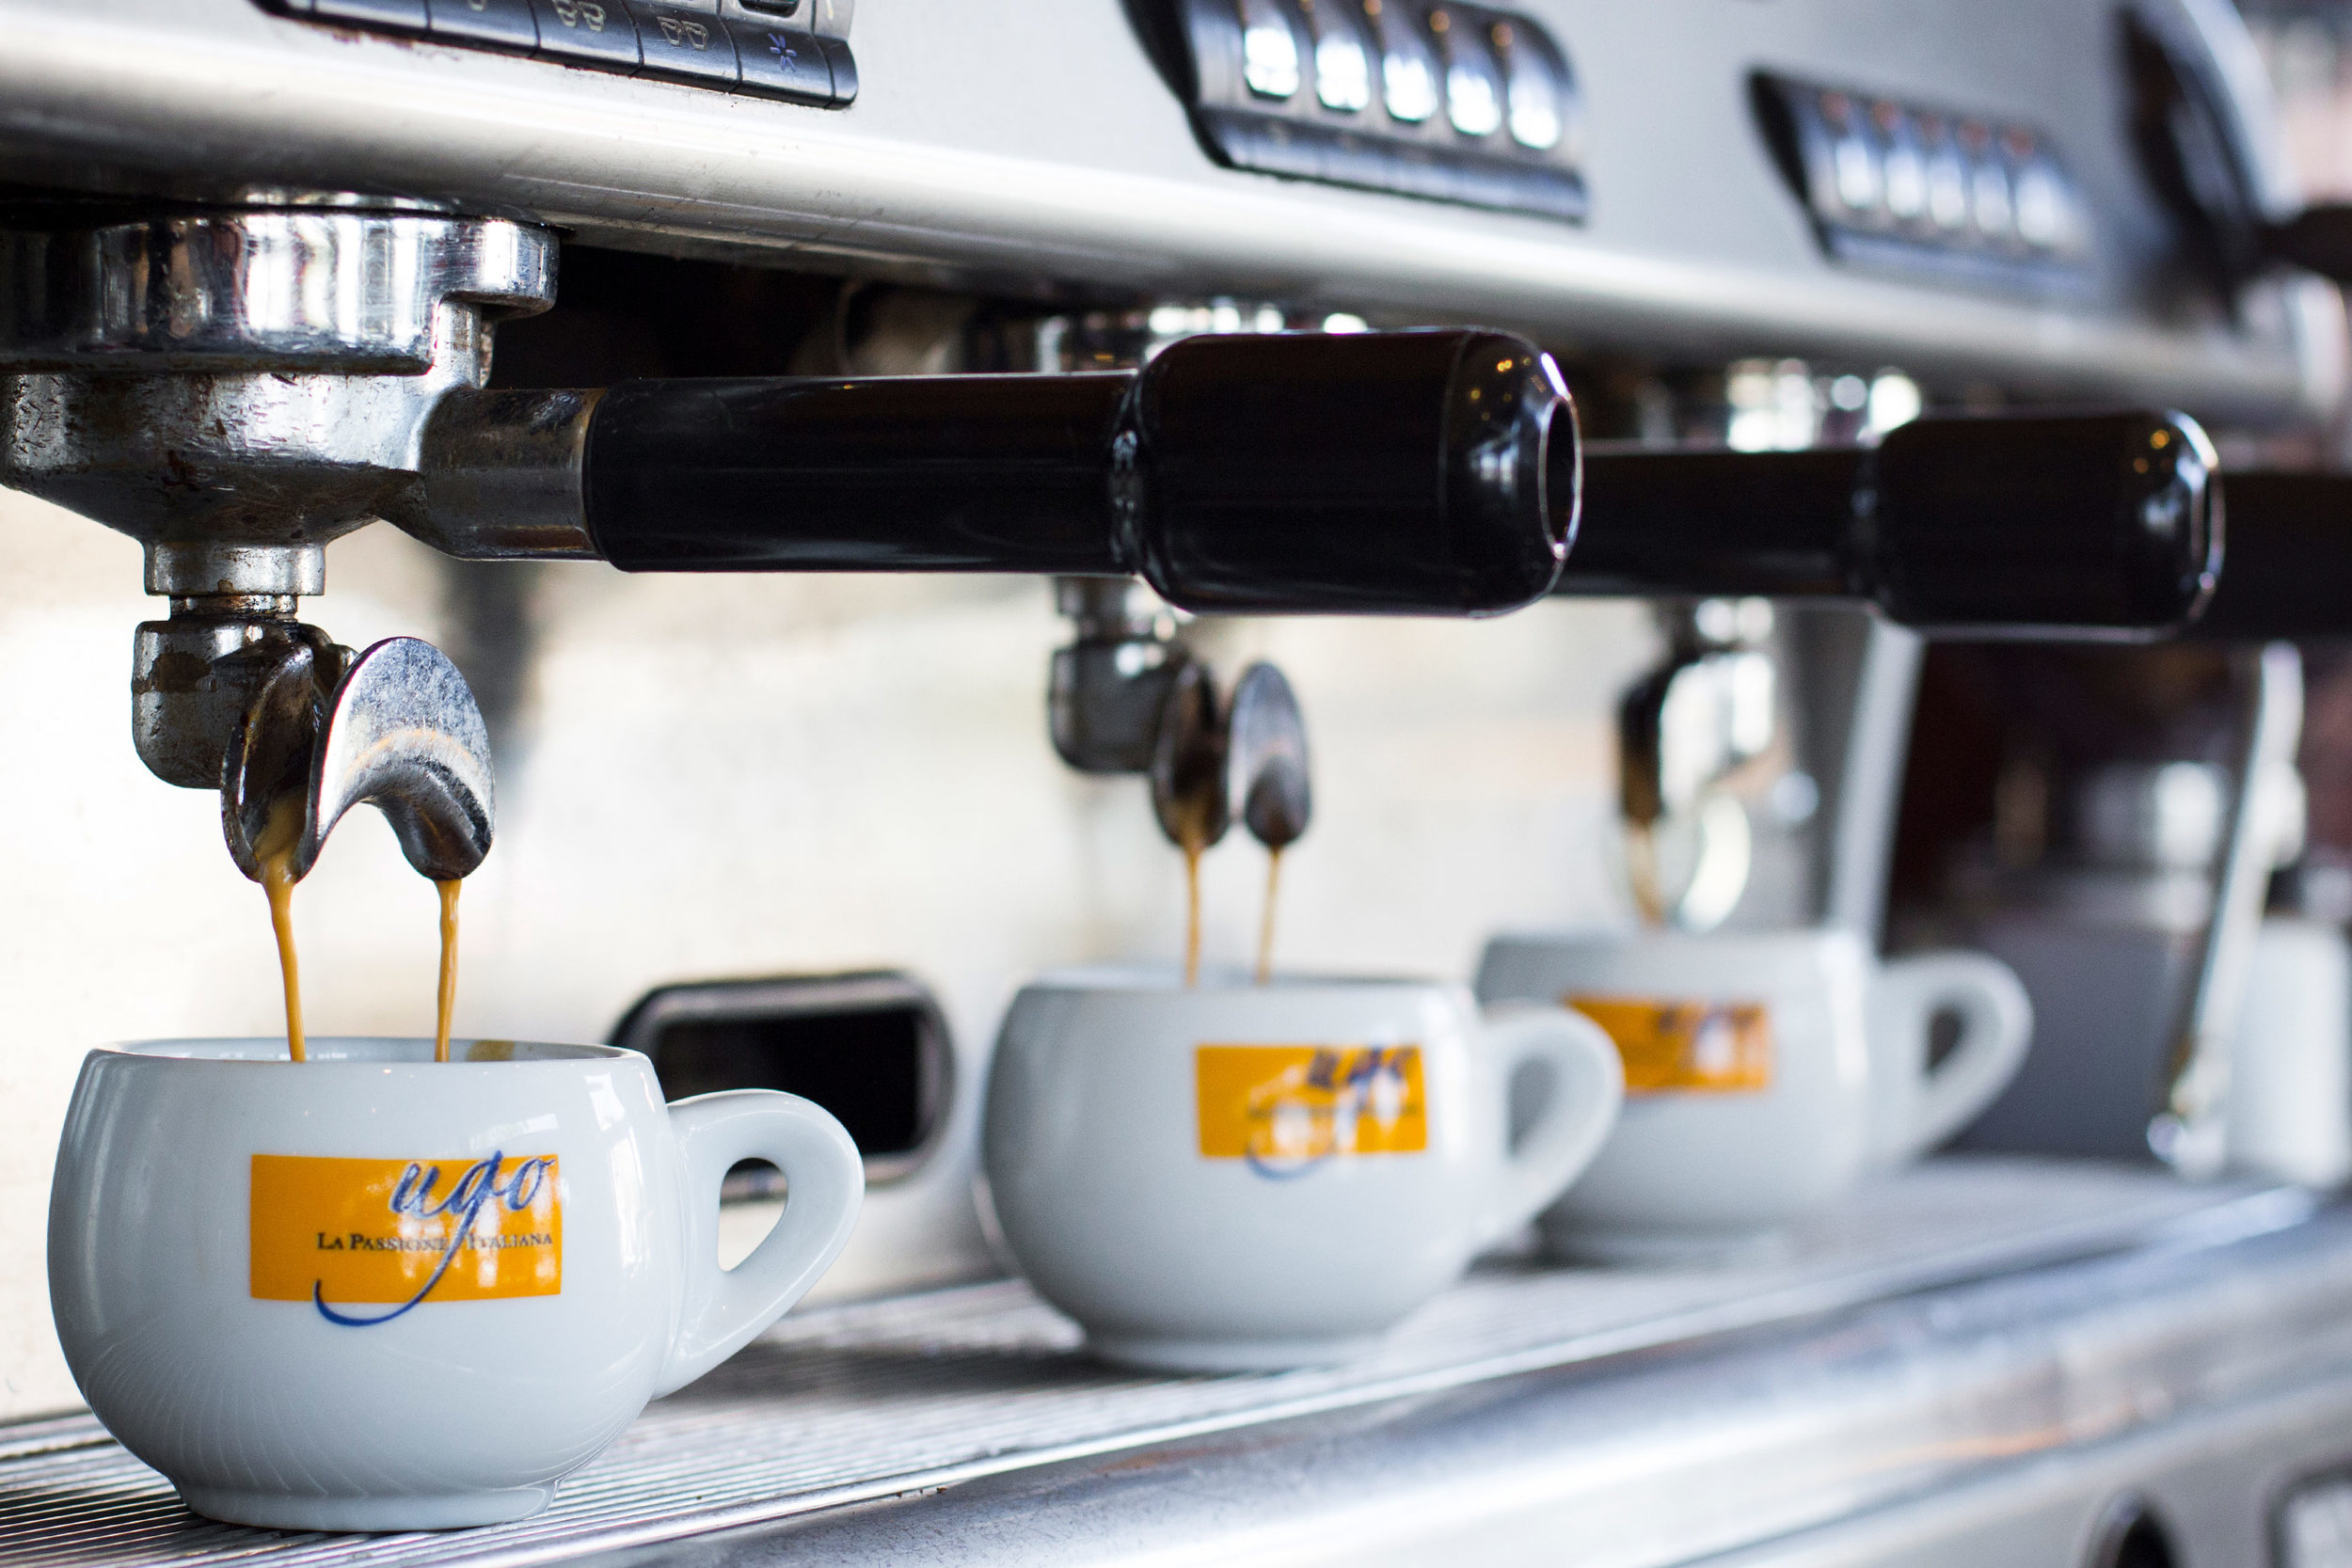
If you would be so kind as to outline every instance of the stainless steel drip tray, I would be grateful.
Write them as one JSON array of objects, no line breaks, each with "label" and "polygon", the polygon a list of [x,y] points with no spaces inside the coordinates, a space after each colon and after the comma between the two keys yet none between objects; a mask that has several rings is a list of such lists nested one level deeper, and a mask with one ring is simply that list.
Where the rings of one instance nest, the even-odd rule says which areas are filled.
[{"label": "stainless steel drip tray", "polygon": [[[215,1525],[187,1513],[162,1478],[119,1449],[86,1416],[0,1428],[0,1560],[39,1563],[532,1563],[671,1541],[1110,1453],[1486,1385],[1643,1352],[1642,1366],[1708,1354],[1700,1343],[1929,1291],[2104,1260],[2190,1258],[2207,1275],[2252,1240],[2302,1230],[2320,1238],[2328,1289],[2352,1275],[2352,1231],[2298,1192],[2249,1185],[2185,1186],[2154,1173],[2080,1164],[1975,1159],[1938,1162],[1885,1181],[1805,1229],[1781,1258],[1740,1266],[1679,1271],[1572,1270],[1498,1259],[1405,1324],[1378,1355],[1344,1369],[1216,1377],[1149,1377],[1108,1369],[1083,1356],[1076,1328],[1013,1281],[841,1307],[791,1318],[709,1377],[652,1407],[606,1454],[565,1484],[553,1509],[529,1522],[458,1534],[365,1537],[286,1534]],[[2245,1393],[2214,1386],[2210,1369],[2192,1400]]]}]

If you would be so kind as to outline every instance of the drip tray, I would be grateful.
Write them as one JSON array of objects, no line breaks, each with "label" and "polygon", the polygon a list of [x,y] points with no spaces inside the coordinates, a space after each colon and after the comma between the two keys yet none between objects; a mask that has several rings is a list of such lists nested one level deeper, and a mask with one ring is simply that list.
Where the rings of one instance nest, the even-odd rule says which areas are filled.
[{"label": "drip tray", "polygon": [[1498,1258],[1407,1322],[1376,1356],[1344,1369],[1210,1377],[1145,1376],[1104,1368],[1082,1355],[1076,1328],[1015,1281],[833,1307],[791,1317],[707,1378],[654,1405],[538,1519],[464,1533],[363,1537],[281,1533],[215,1525],[187,1513],[164,1480],[114,1444],[88,1416],[0,1426],[0,1558],[16,1563],[527,1564],[672,1540],[1088,1456],[1419,1395],[1798,1320],[1924,1290],[2139,1249],[2216,1246],[2299,1224],[2313,1203],[2296,1191],[2245,1185],[2185,1186],[2157,1173],[2093,1165],[1976,1158],[1937,1162],[1888,1180],[1804,1229],[1780,1258],[1734,1267],[1674,1271],[1576,1270]]}]

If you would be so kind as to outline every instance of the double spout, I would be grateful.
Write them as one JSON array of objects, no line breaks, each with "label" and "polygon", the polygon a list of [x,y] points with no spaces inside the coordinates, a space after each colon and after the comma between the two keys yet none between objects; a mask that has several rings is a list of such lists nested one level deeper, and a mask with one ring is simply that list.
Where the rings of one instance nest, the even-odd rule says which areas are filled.
[{"label": "double spout", "polygon": [[1260,661],[1244,670],[1229,698],[1221,698],[1206,668],[1197,663],[1184,664],[1172,684],[1156,731],[1150,778],[1154,814],[1166,836],[1180,847],[1196,852],[1217,844],[1236,820],[1265,847],[1279,854],[1305,834],[1312,815],[1311,768],[1303,715],[1286,677],[1271,663]]},{"label": "double spout", "polygon": [[307,876],[328,834],[351,807],[367,802],[384,812],[412,868],[436,882],[459,879],[477,870],[490,848],[496,811],[487,728],[463,676],[442,652],[420,639],[395,636],[350,657],[347,650],[294,645],[269,668],[226,751],[221,786],[224,833],[232,859],[246,876],[262,881],[268,854],[284,854],[291,880]]}]

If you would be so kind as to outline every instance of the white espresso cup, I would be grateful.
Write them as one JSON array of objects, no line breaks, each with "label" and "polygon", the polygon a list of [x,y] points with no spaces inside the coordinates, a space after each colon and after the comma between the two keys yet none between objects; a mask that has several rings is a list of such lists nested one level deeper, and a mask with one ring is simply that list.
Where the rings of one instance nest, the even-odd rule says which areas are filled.
[{"label": "white espresso cup", "polygon": [[[1835,1201],[1867,1171],[1906,1162],[1944,1140],[1990,1102],[2018,1069],[2030,1036],[2031,1011],[2021,984],[1999,961],[1973,953],[1935,953],[1881,962],[1860,937],[1838,929],[1752,933],[1640,933],[1497,938],[1487,948],[1476,987],[1482,999],[1536,999],[1577,1009],[1607,1030],[1624,1056],[1628,1101],[1615,1132],[1585,1175],[1539,1222],[1549,1248],[1563,1257],[1634,1262],[1739,1253],[1769,1243],[1783,1227]],[[1958,1040],[1931,1067],[1930,1035],[1939,1014],[1959,1020]]]},{"label": "white espresso cup", "polygon": [[[220,1520],[283,1529],[431,1529],[518,1519],[547,1507],[561,1478],[592,1460],[658,1395],[702,1376],[775,1320],[824,1273],[850,1235],[864,1194],[860,1155],[836,1120],[805,1100],[764,1090],[710,1094],[665,1107],[647,1058],[612,1047],[476,1042],[437,1065],[429,1039],[311,1038],[306,1063],[288,1061],[283,1038],[147,1041],[93,1051],[85,1061],[59,1148],[50,1217],[49,1267],[54,1319],[70,1366],[92,1410],[126,1449],[168,1478],[192,1510]],[[731,1273],[718,1267],[719,1184],[731,1164],[750,1158],[782,1167],[790,1196],[773,1231]]]},{"label": "white espresso cup", "polygon": [[[1211,979],[1193,989],[1152,973],[1095,971],[1043,977],[1019,993],[1002,1027],[987,1099],[983,1153],[990,1197],[1004,1239],[1035,1288],[1082,1324],[1094,1353],[1120,1363],[1188,1370],[1264,1369],[1340,1362],[1368,1351],[1396,1321],[1458,1278],[1474,1254],[1524,1225],[1585,1166],[1613,1124],[1622,1093],[1617,1052],[1597,1027],[1555,1007],[1503,1007],[1482,1017],[1462,988],[1405,980]],[[1513,1080],[1523,1073],[1541,1085],[1515,1139],[1510,1116]]]}]

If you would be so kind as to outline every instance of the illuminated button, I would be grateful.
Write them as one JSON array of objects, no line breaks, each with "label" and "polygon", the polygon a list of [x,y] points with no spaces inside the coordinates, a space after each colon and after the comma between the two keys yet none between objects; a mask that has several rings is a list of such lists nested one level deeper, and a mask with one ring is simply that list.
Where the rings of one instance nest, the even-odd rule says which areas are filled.
[{"label": "illuminated button", "polygon": [[2037,160],[2018,170],[2014,186],[2015,227],[2020,237],[2030,246],[2046,251],[2066,248],[2072,231],[2072,201],[2064,185],[2049,164]]},{"label": "illuminated button", "polygon": [[1507,124],[1513,140],[1533,150],[1549,151],[1559,145],[1565,133],[1566,115],[1564,85],[1541,48],[1509,24],[1496,24],[1491,39],[1502,59],[1508,109]]},{"label": "illuminated button", "polygon": [[1242,28],[1244,82],[1251,92],[1270,99],[1286,100],[1296,94],[1301,83],[1301,60],[1297,38],[1284,7],[1277,0],[1240,0],[1239,10]]},{"label": "illuminated button", "polygon": [[[1867,132],[1864,115],[1846,94],[1829,90],[1819,95],[1818,105],[1821,122],[1830,138],[1826,192],[1815,198],[1827,210],[1832,204],[1851,214],[1876,215],[1882,197],[1882,175],[1879,155]],[[1837,218],[1838,213],[1825,210],[1825,215]]]},{"label": "illuminated button", "polygon": [[1873,119],[1885,143],[1883,166],[1884,208],[1897,222],[1908,224],[1921,220],[1928,209],[1928,180],[1926,161],[1909,116],[1893,104],[1882,103],[1873,108]]},{"label": "illuminated button", "polygon": [[2033,250],[2057,251],[2071,248],[2074,228],[2073,197],[2061,175],[2042,153],[2032,134],[2013,127],[2001,137],[2010,174],[2014,226],[2018,238]]},{"label": "illuminated button", "polygon": [[1402,123],[1416,124],[1425,121],[1438,110],[1439,98],[1438,63],[1427,39],[1402,5],[1390,5],[1381,0],[1365,0],[1365,9],[1378,26],[1382,57],[1382,88],[1389,117]]},{"label": "illuminated button", "polygon": [[2012,197],[2009,177],[1993,144],[1991,135],[1980,125],[1965,124],[1961,127],[1960,139],[1969,162],[1968,188],[1971,215],[1978,233],[1984,239],[1997,243],[2010,239],[2014,230]]},{"label": "illuminated button", "polygon": [[1937,229],[1956,235],[1965,230],[1968,218],[1967,167],[1940,120],[1921,123],[1928,149],[1925,160],[1928,218]]},{"label": "illuminated button", "polygon": [[1314,65],[1317,100],[1327,108],[1350,114],[1369,107],[1373,95],[1371,58],[1361,30],[1347,13],[1349,0],[1323,0],[1321,5],[1309,7],[1309,17],[1314,31]]},{"label": "illuminated button", "polygon": [[1493,57],[1479,28],[1467,21],[1457,25],[1451,12],[1441,8],[1429,13],[1429,26],[1444,47],[1447,116],[1456,130],[1467,136],[1489,136],[1502,127],[1503,117],[1502,85]]},{"label": "illuminated button", "polygon": [[1876,150],[1857,128],[1837,138],[1833,152],[1837,196],[1842,205],[1851,212],[1866,214],[1875,211],[1880,204],[1882,192],[1882,169]]}]

